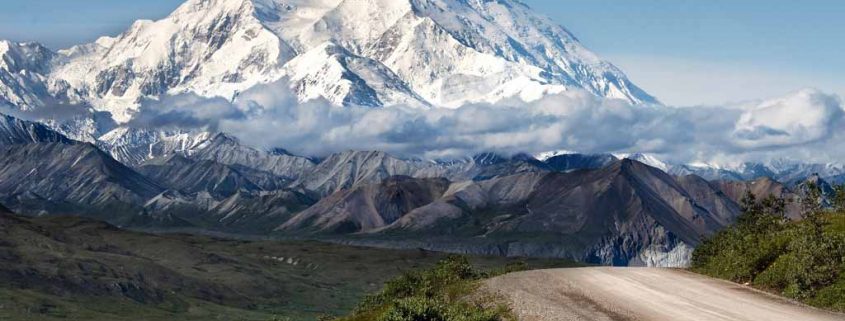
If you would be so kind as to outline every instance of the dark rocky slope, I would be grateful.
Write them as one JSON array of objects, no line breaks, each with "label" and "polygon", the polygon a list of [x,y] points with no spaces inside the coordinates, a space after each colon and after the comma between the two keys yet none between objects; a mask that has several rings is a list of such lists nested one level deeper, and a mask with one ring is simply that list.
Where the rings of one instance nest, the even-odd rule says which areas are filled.
[{"label": "dark rocky slope", "polygon": [[[595,263],[621,265],[635,264],[660,265],[683,264],[691,247],[732,221],[739,212],[739,205],[705,181],[686,179],[678,180],[659,170],[634,161],[622,160],[600,169],[560,173],[553,172],[517,174],[484,181],[455,183],[446,188],[440,183],[417,179],[397,178],[382,183],[340,192],[325,198],[278,229],[288,233],[315,231],[330,236],[343,236],[363,243],[387,246],[418,247],[457,252],[515,256],[543,256],[566,257]],[[421,197],[412,202],[397,196],[406,191],[423,188],[430,193],[417,192]]]},{"label": "dark rocky slope", "polygon": [[3,191],[3,201],[14,210],[26,214],[77,214],[86,213],[90,216],[106,219],[113,222],[120,222],[135,214],[142,204],[147,200],[162,192],[163,188],[153,181],[118,162],[92,145],[84,143],[65,144],[61,143],[32,143],[28,144],[0,146],[0,191]]}]

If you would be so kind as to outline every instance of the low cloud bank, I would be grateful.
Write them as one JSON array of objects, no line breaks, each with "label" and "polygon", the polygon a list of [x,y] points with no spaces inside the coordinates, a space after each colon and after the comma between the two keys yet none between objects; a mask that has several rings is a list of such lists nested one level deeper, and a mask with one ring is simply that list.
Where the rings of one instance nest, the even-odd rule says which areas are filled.
[{"label": "low cloud bank", "polygon": [[173,96],[146,103],[130,125],[141,127],[167,127],[207,129],[234,134],[246,143],[265,148],[281,147],[299,154],[318,156],[345,150],[382,150],[402,156],[434,159],[458,157],[489,151],[504,153],[538,153],[553,150],[572,150],[588,153],[652,153],[668,161],[730,163],[781,158],[822,162],[837,161],[845,157],[843,106],[839,97],[814,90],[802,90],[780,98],[728,106],[672,107],[634,106],[621,101],[602,99],[577,91],[550,96],[528,103],[511,101],[494,104],[474,104],[455,109],[418,109],[401,106],[382,108],[338,108],[324,101],[298,102],[284,81],[256,87],[243,93],[232,102],[222,99],[208,99],[190,95]]}]

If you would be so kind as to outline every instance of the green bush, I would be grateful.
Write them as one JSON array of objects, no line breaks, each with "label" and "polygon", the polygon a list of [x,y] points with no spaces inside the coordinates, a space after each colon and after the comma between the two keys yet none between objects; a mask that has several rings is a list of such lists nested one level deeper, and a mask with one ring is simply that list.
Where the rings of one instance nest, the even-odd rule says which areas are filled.
[{"label": "green bush", "polygon": [[770,197],[759,202],[750,194],[743,201],[743,213],[735,225],[704,241],[693,253],[692,270],[704,274],[743,283],[750,282],[757,287],[778,292],[788,297],[800,300],[816,306],[840,310],[845,310],[845,263],[845,216],[838,204],[835,211],[823,210],[817,206],[819,193],[809,193],[811,200],[802,201],[805,209],[804,219],[798,222],[787,221],[783,215],[784,202]]},{"label": "green bush", "polygon": [[769,197],[758,203],[754,195],[749,193],[743,200],[743,213],[738,219],[736,225],[721,232],[701,244],[693,254],[692,265],[699,272],[713,276],[738,282],[752,282],[754,278],[777,260],[779,256],[786,252],[789,241],[788,231],[785,231],[787,224],[784,212],[784,201]]},{"label": "green bush", "polygon": [[419,297],[412,297],[398,300],[394,305],[390,306],[386,312],[381,316],[380,321],[447,321],[448,309],[446,305],[431,298]]},{"label": "green bush", "polygon": [[[439,262],[433,269],[409,272],[387,283],[379,293],[366,297],[350,316],[338,319],[340,321],[451,321],[501,321],[512,319],[505,305],[495,304],[495,299],[487,298],[473,300],[479,281],[494,274],[477,271],[464,256],[451,256]],[[526,268],[524,263],[506,266],[500,273],[510,272]]]},{"label": "green bush", "polygon": [[815,306],[824,307],[828,307],[835,310],[841,311],[845,311],[845,275],[841,273],[838,281],[832,285],[819,290],[815,297],[810,299],[808,303]]},{"label": "green bush", "polygon": [[770,266],[758,275],[754,281],[755,285],[772,290],[777,290],[786,289],[793,285],[799,277],[800,273],[798,270],[801,269],[802,265],[797,256],[790,253],[788,253],[781,256]]},{"label": "green bush", "polygon": [[388,309],[378,321],[497,321],[502,319],[500,310],[492,309],[484,309],[477,306],[448,304],[435,299],[419,297],[412,297],[399,300],[388,308]]}]

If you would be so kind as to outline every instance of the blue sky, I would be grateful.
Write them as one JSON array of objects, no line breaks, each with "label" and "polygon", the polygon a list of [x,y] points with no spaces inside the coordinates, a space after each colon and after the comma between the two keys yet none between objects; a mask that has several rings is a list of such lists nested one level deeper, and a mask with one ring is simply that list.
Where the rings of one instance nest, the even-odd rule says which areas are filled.
[{"label": "blue sky", "polygon": [[[813,87],[841,95],[845,94],[845,1],[817,0],[794,1],[780,0],[522,0],[535,9],[551,17],[575,33],[587,46],[625,70],[635,82],[667,103],[678,105],[712,104],[777,96],[803,87]],[[103,0],[1,0],[0,5],[0,38],[16,40],[37,40],[55,49],[92,40],[99,35],[119,33],[137,18],[161,18],[180,4],[182,0],[151,0],[139,1]]]}]

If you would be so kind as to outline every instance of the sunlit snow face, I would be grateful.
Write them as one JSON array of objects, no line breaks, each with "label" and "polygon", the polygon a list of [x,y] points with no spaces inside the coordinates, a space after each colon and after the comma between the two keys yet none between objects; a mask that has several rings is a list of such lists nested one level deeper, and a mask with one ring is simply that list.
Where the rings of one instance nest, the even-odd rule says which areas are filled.
[{"label": "sunlit snow face", "polygon": [[340,108],[319,99],[301,104],[283,81],[245,91],[234,104],[220,99],[204,99],[191,95],[169,97],[143,107],[132,126],[154,126],[199,127],[233,133],[249,144],[267,148],[282,147],[300,154],[319,155],[346,150],[381,150],[404,156],[435,158],[458,157],[485,151],[538,153],[562,149],[588,152],[653,153],[668,161],[687,162],[716,162],[741,159],[781,158],[785,155],[797,155],[819,161],[840,156],[837,151],[845,151],[836,138],[843,134],[842,106],[839,98],[811,90],[805,90],[777,99],[739,106],[675,108],[636,106],[617,100],[601,99],[587,93],[574,91],[548,96],[530,103],[511,101],[495,104],[473,104],[454,109],[418,109],[399,106],[383,108]]}]

